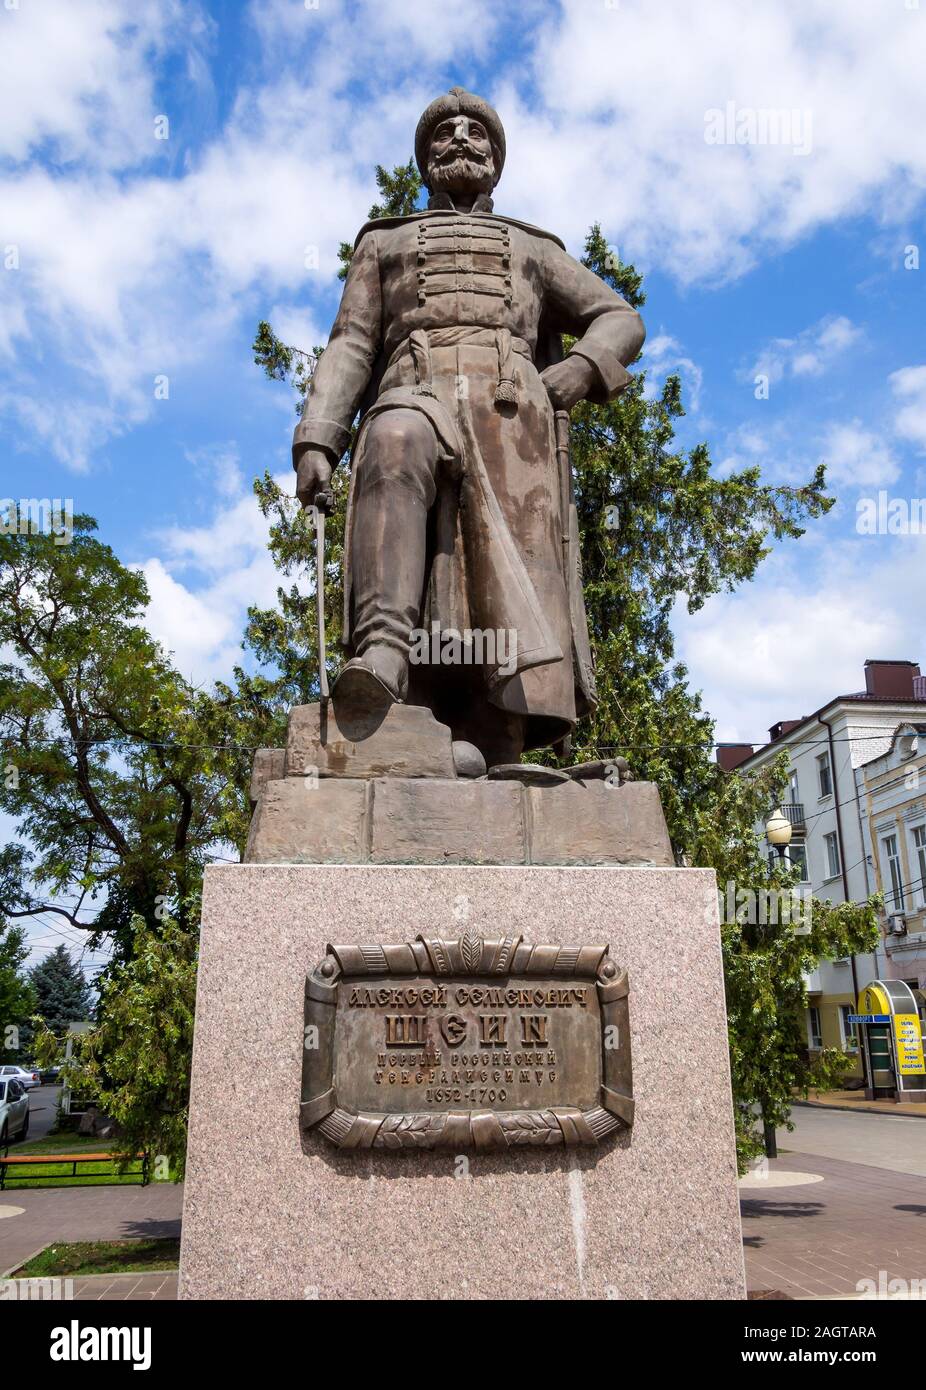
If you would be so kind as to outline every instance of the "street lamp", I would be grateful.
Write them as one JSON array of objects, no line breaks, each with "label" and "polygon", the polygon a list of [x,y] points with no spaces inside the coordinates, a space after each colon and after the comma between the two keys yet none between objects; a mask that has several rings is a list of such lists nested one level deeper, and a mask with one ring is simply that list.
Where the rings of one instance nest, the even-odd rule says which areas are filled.
[{"label": "street lamp", "polygon": [[772,813],[766,824],[765,830],[768,841],[777,851],[780,859],[784,859],[785,850],[791,842],[793,829],[792,824],[780,807]]},{"label": "street lamp", "polygon": [[[784,863],[785,851],[792,839],[792,824],[780,806],[771,815],[765,825],[765,831],[768,841],[777,851],[780,863]],[[774,1125],[767,1122],[763,1114],[764,1144],[767,1158],[778,1157],[776,1132]]]}]

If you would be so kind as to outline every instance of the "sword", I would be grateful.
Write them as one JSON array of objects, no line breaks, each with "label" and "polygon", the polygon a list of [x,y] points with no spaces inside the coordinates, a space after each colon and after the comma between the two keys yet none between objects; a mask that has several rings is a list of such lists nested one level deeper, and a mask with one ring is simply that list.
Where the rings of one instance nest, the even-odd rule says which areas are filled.
[{"label": "sword", "polygon": [[570,412],[558,409],[554,414],[555,444],[560,488],[562,559],[568,594],[570,582],[570,525],[572,494],[572,480],[570,450]]},{"label": "sword", "polygon": [[[571,530],[572,478],[570,452],[570,413],[565,410],[556,410],[554,414],[554,427],[556,456],[559,474],[560,490],[562,560],[571,623],[573,618],[571,596],[572,590],[570,569],[571,551]],[[573,747],[571,734],[567,734],[553,748],[563,760],[571,756]]]},{"label": "sword", "polygon": [[316,589],[317,631],[320,695],[323,704],[329,700],[329,690],[326,665],[325,597],[325,515],[331,505],[332,499],[330,493],[322,492],[316,495],[313,508],[315,521],[316,549]]}]

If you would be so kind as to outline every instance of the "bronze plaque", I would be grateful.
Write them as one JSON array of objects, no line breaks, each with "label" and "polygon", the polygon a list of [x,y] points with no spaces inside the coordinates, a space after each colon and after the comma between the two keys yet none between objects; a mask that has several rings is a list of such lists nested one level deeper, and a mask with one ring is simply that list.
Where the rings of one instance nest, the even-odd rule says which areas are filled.
[{"label": "bronze plaque", "polygon": [[327,955],[306,981],[301,1127],[317,1127],[329,1141],[343,1148],[461,1147],[496,1148],[523,1145],[593,1144],[633,1119],[627,974],[609,959],[607,946],[530,945],[517,936],[487,940],[470,933],[456,941],[419,937],[411,943],[329,946]]}]

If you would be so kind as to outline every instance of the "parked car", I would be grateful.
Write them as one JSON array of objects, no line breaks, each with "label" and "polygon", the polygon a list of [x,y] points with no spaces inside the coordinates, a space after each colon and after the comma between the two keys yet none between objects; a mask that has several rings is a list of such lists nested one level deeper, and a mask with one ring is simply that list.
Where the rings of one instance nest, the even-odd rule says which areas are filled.
[{"label": "parked car", "polygon": [[55,1065],[44,1069],[40,1073],[42,1084],[58,1084],[62,1067]]},{"label": "parked car", "polygon": [[20,1066],[7,1064],[0,1067],[0,1079],[12,1077],[20,1082],[27,1091],[41,1084],[40,1073],[36,1070],[26,1069]]},{"label": "parked car", "polygon": [[0,1149],[5,1148],[13,1138],[25,1139],[28,1133],[29,1123],[29,1096],[22,1083],[14,1078],[0,1078]]}]

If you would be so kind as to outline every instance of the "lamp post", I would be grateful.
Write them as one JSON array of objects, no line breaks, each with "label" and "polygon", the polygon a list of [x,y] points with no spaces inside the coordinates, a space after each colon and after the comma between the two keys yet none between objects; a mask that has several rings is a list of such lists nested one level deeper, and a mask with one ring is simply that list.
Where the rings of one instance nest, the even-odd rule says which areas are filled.
[{"label": "lamp post", "polygon": [[[785,851],[791,842],[793,829],[792,824],[779,806],[771,815],[765,825],[766,838],[778,853],[780,863],[783,867]],[[774,1124],[767,1122],[763,1113],[763,1129],[765,1150],[768,1158],[777,1157],[777,1142]]]},{"label": "lamp post", "polygon": [[781,808],[777,808],[766,823],[765,830],[768,841],[776,850],[780,859],[784,859],[784,854],[792,839],[793,828],[791,823]]}]

